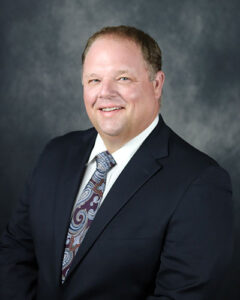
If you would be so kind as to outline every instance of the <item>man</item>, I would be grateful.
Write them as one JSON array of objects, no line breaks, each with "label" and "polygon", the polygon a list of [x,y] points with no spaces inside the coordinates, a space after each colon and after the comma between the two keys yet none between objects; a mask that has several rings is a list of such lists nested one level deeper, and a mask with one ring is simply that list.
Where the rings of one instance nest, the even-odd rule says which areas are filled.
[{"label": "man", "polygon": [[159,112],[164,76],[161,66],[161,52],[157,44],[151,37],[139,30],[128,26],[106,27],[89,38],[82,57],[83,63],[82,80],[86,110],[95,129],[67,134],[50,142],[41,156],[19,206],[2,238],[0,255],[1,275],[1,299],[58,299],[135,300],[174,299],[179,300],[218,299],[217,292],[224,278],[224,274],[232,253],[232,211],[230,177],[215,161],[192,147],[175,134],[164,122]]}]

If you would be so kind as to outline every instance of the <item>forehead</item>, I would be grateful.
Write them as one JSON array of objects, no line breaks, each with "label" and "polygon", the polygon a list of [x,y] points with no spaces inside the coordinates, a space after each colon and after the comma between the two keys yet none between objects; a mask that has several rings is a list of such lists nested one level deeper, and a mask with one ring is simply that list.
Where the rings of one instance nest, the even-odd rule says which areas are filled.
[{"label": "forehead", "polygon": [[101,36],[96,39],[89,48],[86,54],[84,65],[88,65],[92,62],[96,63],[97,62],[103,62],[103,63],[108,61],[115,62],[125,61],[129,63],[136,61],[141,62],[145,64],[145,62],[140,46],[133,41],[129,39],[111,35],[106,36]]},{"label": "forehead", "polygon": [[101,35],[94,40],[89,48],[87,52],[94,46],[104,43],[105,45],[109,45],[113,44],[113,43],[127,46],[131,46],[135,48],[138,48],[140,51],[141,52],[140,46],[132,39],[127,37],[121,36],[119,36],[115,34],[107,34],[105,35]]}]

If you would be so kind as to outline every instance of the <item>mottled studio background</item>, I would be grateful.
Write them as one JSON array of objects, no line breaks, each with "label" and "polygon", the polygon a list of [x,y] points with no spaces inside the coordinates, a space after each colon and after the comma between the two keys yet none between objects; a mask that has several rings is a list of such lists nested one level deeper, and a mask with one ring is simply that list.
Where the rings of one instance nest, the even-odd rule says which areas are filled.
[{"label": "mottled studio background", "polygon": [[80,55],[88,36],[103,26],[125,24],[139,27],[152,35],[159,43],[163,52],[163,68],[166,74],[162,111],[165,121],[179,134],[194,145],[215,158],[231,174],[234,190],[235,220],[236,237],[235,250],[232,266],[223,289],[223,300],[240,300],[240,148],[239,119],[240,107],[239,69],[240,55],[240,1],[228,0],[202,0],[198,1],[188,0],[144,0],[132,1],[90,0],[86,1],[72,0],[28,0],[0,0],[0,115],[0,232],[5,227],[14,206],[23,188],[25,181],[44,145],[52,137],[73,130],[88,128],[90,124],[85,113],[82,98]]}]

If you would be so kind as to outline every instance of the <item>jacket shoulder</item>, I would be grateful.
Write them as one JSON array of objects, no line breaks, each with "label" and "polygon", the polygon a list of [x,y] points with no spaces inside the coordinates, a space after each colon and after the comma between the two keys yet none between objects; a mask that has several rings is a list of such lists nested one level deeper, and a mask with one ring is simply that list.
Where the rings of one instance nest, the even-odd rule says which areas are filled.
[{"label": "jacket shoulder", "polygon": [[90,129],[79,131],[75,131],[69,132],[63,135],[55,137],[48,142],[46,146],[47,149],[51,148],[66,147],[68,148],[70,146],[77,146],[82,143],[88,142],[88,141],[93,139],[96,135],[97,134],[95,129],[94,128],[90,128]]},{"label": "jacket shoulder", "polygon": [[56,156],[60,155],[61,156],[67,153],[71,148],[78,147],[87,147],[94,141],[96,136],[96,132],[95,129],[91,128],[90,129],[81,131],[73,131],[60,136],[55,137],[48,142],[44,148],[40,157],[40,158],[47,155],[48,156],[54,156],[56,159]]},{"label": "jacket shoulder", "polygon": [[177,181],[179,181],[184,185],[183,183],[190,183],[203,176],[207,176],[208,173],[216,176],[220,178],[222,176],[226,178],[227,177],[229,182],[229,176],[228,172],[221,167],[216,160],[211,157],[207,154],[199,150],[190,144],[173,131],[172,129],[167,126],[165,128],[168,132],[168,156],[163,163],[168,170],[171,170],[171,178],[178,178]]},{"label": "jacket shoulder", "polygon": [[181,160],[186,164],[188,163],[191,164],[194,162],[197,163],[204,165],[218,165],[218,163],[211,157],[207,154],[201,151],[189,143],[177,134],[171,129],[169,127],[169,148],[173,155],[176,159]]},{"label": "jacket shoulder", "polygon": [[40,167],[44,167],[49,168],[53,165],[55,166],[63,163],[66,159],[69,153],[74,149],[89,149],[93,146],[97,132],[92,128],[87,130],[70,132],[61,136],[56,137],[50,140],[46,145],[37,161],[36,168]]}]

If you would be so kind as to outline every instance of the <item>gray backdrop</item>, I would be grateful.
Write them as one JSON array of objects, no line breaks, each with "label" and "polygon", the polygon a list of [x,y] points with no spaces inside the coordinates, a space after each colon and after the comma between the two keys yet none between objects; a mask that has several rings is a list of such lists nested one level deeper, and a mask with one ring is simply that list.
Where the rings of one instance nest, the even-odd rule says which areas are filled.
[{"label": "gray backdrop", "polygon": [[0,185],[0,230],[2,231],[21,192],[28,174],[32,169],[45,143],[52,137],[73,130],[88,128],[90,124],[87,118],[82,101],[81,72],[80,56],[84,45],[88,36],[103,26],[125,24],[136,26],[151,34],[159,43],[163,52],[163,68],[166,74],[162,108],[164,119],[174,130],[188,141],[213,157],[228,170],[232,177],[234,192],[236,239],[234,258],[224,286],[222,295],[224,300],[236,300],[240,298],[240,223],[239,219],[240,209],[240,149],[239,118],[240,106],[239,70],[240,2],[232,0],[204,0],[200,1],[156,0],[121,1],[101,0],[80,1],[76,0],[37,0],[1,0],[0,7],[1,63],[0,82],[0,136],[1,140],[0,167],[1,176]]}]

